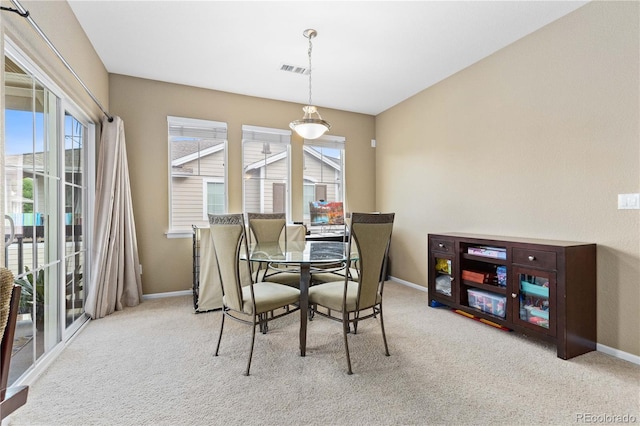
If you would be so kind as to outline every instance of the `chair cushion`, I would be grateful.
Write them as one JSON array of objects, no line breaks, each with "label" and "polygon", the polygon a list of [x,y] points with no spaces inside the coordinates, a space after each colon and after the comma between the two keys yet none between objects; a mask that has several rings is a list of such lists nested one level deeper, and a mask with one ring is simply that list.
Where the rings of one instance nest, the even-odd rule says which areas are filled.
[{"label": "chair cushion", "polygon": [[[271,282],[258,282],[253,285],[254,294],[256,306],[256,314],[260,314],[299,302],[300,291],[295,288],[277,283]],[[254,314],[251,301],[250,286],[242,287],[243,303],[243,312],[249,315]]]},{"label": "chair cushion", "polygon": [[[345,280],[325,283],[312,286],[309,290],[309,303],[319,305],[342,313],[343,309],[342,304],[343,300]],[[358,283],[353,281],[347,281],[348,285],[346,303],[346,312],[352,312],[356,310],[356,302],[358,287]],[[382,298],[378,291],[376,299],[376,303],[380,303]],[[368,307],[360,307],[360,309],[370,308]]]},{"label": "chair cushion", "polygon": [[301,277],[300,273],[290,272],[273,272],[273,269],[267,272],[266,277],[262,275],[262,281],[271,282],[275,282],[289,286],[299,288],[300,284]]},{"label": "chair cushion", "polygon": [[263,282],[261,281],[274,282],[299,288],[301,276],[298,271],[294,272],[278,272],[274,269],[266,270],[265,268],[261,268],[260,270],[253,273],[253,282]]},{"label": "chair cushion", "polygon": [[[331,282],[339,280],[342,276],[343,279],[346,269],[342,269],[337,271],[331,272],[312,272],[312,281],[315,282],[325,283],[326,282]],[[349,271],[350,275],[350,279],[354,280],[358,280],[358,270],[355,268],[350,268]]]}]

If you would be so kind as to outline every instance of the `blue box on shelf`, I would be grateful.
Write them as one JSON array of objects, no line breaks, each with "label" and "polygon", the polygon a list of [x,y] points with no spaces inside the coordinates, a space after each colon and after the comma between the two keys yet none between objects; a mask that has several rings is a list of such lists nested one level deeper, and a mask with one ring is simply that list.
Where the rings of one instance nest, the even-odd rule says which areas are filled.
[{"label": "blue box on shelf", "polygon": [[530,283],[525,281],[521,281],[521,288],[522,292],[529,295],[533,295],[545,298],[549,298],[549,288],[543,286]]},{"label": "blue box on shelf", "polygon": [[505,287],[506,287],[507,283],[507,270],[506,266],[499,266],[496,268],[497,282],[498,286]]}]

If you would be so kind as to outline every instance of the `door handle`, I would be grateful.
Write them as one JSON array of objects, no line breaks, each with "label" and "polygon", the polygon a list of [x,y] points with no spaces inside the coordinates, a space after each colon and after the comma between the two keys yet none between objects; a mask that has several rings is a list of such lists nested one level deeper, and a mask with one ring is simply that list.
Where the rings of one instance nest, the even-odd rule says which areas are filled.
[{"label": "door handle", "polygon": [[8,220],[10,224],[10,234],[8,239],[4,241],[4,244],[5,248],[12,244],[15,240],[15,229],[14,222],[11,216],[5,214],[5,220]]}]

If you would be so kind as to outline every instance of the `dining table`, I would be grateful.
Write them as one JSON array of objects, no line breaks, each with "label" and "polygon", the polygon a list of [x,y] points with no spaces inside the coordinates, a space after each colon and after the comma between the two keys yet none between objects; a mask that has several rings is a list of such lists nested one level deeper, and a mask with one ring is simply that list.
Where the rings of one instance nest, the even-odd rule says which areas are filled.
[{"label": "dining table", "polygon": [[249,260],[253,262],[266,262],[289,267],[298,266],[300,274],[300,298],[299,302],[300,318],[300,356],[306,356],[306,337],[309,305],[308,300],[309,289],[311,282],[311,274],[312,268],[330,267],[334,265],[345,266],[348,257],[351,261],[353,256],[348,256],[349,244],[342,242],[318,241],[282,241],[278,242],[270,242],[252,243],[249,247]]}]

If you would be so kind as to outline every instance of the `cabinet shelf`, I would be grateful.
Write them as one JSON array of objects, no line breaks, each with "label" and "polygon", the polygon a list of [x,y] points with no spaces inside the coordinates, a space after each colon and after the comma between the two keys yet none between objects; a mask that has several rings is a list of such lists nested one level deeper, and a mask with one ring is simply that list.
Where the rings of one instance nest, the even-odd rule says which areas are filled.
[{"label": "cabinet shelf", "polygon": [[507,265],[510,263],[508,260],[489,257],[484,256],[480,256],[466,253],[462,253],[462,258],[465,259],[492,264],[503,265]]},{"label": "cabinet shelf", "polygon": [[[559,358],[568,359],[595,350],[597,337],[596,330],[596,244],[535,239],[523,239],[459,233],[428,234],[428,291],[431,307],[447,306],[457,311],[494,322],[505,328],[513,330],[554,343]],[[444,274],[436,268],[438,262],[450,262],[450,292],[442,293],[442,284],[436,288],[436,279]],[[476,255],[468,253],[469,248],[485,248],[489,254],[492,249],[507,259]],[[495,273],[497,281],[506,286],[494,285],[492,278],[486,283],[476,282],[474,275],[469,272],[480,274],[478,281]],[[462,280],[463,270],[467,279]]]},{"label": "cabinet shelf", "polygon": [[471,287],[480,289],[499,294],[504,295],[506,294],[506,288],[495,285],[489,284],[483,284],[471,281],[462,280],[462,284],[466,287]]}]

